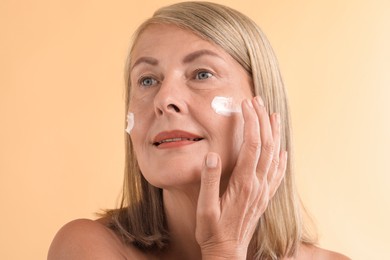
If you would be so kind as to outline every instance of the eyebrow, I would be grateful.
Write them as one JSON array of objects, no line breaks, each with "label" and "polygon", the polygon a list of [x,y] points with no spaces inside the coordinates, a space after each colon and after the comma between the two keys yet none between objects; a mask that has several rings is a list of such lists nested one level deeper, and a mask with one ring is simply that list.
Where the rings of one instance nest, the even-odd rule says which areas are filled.
[{"label": "eyebrow", "polygon": [[138,65],[142,63],[145,63],[150,65],[157,66],[159,62],[158,61],[157,59],[150,57],[140,57],[140,58],[136,60],[136,61],[132,66],[130,70],[131,71]]},{"label": "eyebrow", "polygon": [[[203,56],[207,55],[217,57],[223,59],[222,57],[221,57],[216,53],[210,50],[204,49],[190,53],[183,58],[182,64],[183,62],[184,64],[192,62],[197,59]],[[130,70],[131,71],[138,65],[142,63],[145,63],[150,65],[157,66],[159,62],[158,61],[157,59],[150,57],[140,57],[140,58],[136,60],[136,61],[132,66]]]},{"label": "eyebrow", "polygon": [[202,49],[191,53],[185,56],[183,60],[183,63],[189,63],[202,56],[207,55],[217,57],[222,59],[218,54],[210,50],[206,49]]}]

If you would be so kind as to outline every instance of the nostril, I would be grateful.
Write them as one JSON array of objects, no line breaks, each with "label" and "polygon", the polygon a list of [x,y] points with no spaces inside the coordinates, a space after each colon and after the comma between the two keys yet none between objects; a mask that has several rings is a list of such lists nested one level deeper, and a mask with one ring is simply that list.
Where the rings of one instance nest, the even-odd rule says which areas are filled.
[{"label": "nostril", "polygon": [[176,113],[177,112],[180,112],[180,110],[177,106],[173,104],[169,104],[168,107],[170,109],[174,109]]},{"label": "nostril", "polygon": [[157,109],[158,116],[159,115],[163,115],[163,111],[161,109]]}]

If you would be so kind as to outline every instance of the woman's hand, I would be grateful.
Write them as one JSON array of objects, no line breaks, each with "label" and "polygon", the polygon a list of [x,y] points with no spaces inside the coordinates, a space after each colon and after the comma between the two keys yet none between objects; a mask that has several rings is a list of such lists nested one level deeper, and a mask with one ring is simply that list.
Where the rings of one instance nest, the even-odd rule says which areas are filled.
[{"label": "woman's hand", "polygon": [[226,190],[220,199],[219,195],[221,172],[221,162],[217,153],[207,153],[205,166],[201,174],[201,185],[197,209],[196,238],[201,248],[203,259],[246,259],[247,249],[258,222],[268,205],[269,200],[273,197],[285,174],[287,162],[287,151],[280,151],[280,121],[277,114],[273,114],[270,119],[260,97],[256,97],[251,101],[245,100],[242,105],[244,120],[244,141],[239,154],[236,165],[233,171]]}]

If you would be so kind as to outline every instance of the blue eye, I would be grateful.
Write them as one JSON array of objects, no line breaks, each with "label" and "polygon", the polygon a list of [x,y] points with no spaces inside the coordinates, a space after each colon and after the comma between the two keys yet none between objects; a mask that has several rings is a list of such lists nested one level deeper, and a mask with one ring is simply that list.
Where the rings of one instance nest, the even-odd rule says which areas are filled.
[{"label": "blue eye", "polygon": [[140,79],[139,82],[140,85],[145,87],[149,87],[157,83],[157,80],[150,77],[144,77]]},{"label": "blue eye", "polygon": [[197,73],[195,77],[195,79],[200,80],[204,80],[209,78],[213,76],[213,74],[207,71],[201,71],[197,72]]}]

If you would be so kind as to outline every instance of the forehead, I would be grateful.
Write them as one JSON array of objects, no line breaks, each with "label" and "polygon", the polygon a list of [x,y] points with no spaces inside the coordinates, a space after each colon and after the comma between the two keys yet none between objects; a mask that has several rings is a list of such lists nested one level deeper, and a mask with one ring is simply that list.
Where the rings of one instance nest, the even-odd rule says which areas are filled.
[{"label": "forehead", "polygon": [[133,60],[138,56],[146,56],[158,54],[161,55],[163,51],[171,50],[178,54],[181,52],[190,52],[202,49],[208,49],[218,53],[221,56],[225,57],[230,56],[223,48],[210,41],[208,41],[202,38],[195,33],[187,29],[183,29],[175,25],[163,24],[153,24],[147,26],[138,36],[132,49],[131,58]]}]

